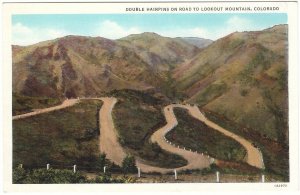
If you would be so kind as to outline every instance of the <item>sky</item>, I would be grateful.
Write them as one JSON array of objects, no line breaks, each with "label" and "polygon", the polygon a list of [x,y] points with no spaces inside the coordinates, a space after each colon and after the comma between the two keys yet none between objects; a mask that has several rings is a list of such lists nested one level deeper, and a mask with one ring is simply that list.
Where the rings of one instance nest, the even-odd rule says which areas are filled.
[{"label": "sky", "polygon": [[16,45],[28,45],[69,35],[98,36],[113,39],[121,38],[132,34],[136,34],[144,32],[154,32],[163,36],[172,37],[200,37],[215,40],[236,31],[247,31],[262,30],[273,26],[277,24],[287,24],[287,14],[276,13],[244,14],[194,14],[189,14],[44,14],[12,15],[12,43]]}]

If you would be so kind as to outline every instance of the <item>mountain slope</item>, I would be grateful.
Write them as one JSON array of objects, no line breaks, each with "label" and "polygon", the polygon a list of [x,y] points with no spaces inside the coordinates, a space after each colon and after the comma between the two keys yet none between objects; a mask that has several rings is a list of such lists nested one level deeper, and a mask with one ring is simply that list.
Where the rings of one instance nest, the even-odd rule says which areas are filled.
[{"label": "mountain slope", "polygon": [[189,102],[196,103],[207,109],[222,115],[233,121],[251,128],[268,137],[277,140],[282,143],[286,143],[288,131],[287,122],[288,109],[287,84],[287,25],[279,25],[262,31],[250,32],[233,33],[225,37],[214,42],[193,58],[190,62],[178,67],[173,71],[173,75],[177,82],[178,89],[185,94]]},{"label": "mountain slope", "polygon": [[141,33],[143,34],[129,36],[120,40],[115,41],[99,37],[68,36],[54,40],[42,42],[37,44],[25,47],[13,46],[13,93],[29,96],[65,97],[74,97],[98,94],[107,91],[124,88],[141,90],[153,88],[161,92],[168,90],[164,83],[169,82],[170,78],[169,69],[176,66],[186,60],[191,58],[197,53],[198,49],[194,46],[179,40],[169,38],[150,33]]},{"label": "mountain slope", "polygon": [[212,43],[213,41],[209,39],[200,38],[196,37],[179,37],[176,39],[182,40],[201,49],[206,47]]},{"label": "mountain slope", "polygon": [[127,47],[132,49],[147,63],[154,69],[158,71],[168,71],[173,68],[192,58],[196,54],[200,51],[199,48],[182,40],[175,38],[164,37],[154,33],[145,32],[141,34],[133,34],[118,40],[119,43]]}]

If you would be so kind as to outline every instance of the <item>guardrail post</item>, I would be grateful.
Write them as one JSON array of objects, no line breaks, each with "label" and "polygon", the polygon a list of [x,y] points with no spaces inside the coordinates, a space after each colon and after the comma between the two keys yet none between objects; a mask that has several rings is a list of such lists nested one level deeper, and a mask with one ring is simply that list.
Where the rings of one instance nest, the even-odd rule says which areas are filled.
[{"label": "guardrail post", "polygon": [[76,165],[73,165],[73,172],[76,173]]},{"label": "guardrail post", "polygon": [[23,168],[23,164],[20,164],[19,167],[22,168]]},{"label": "guardrail post", "polygon": [[106,166],[103,167],[103,172],[106,173]]},{"label": "guardrail post", "polygon": [[46,166],[48,171],[50,167],[50,164],[47,164]]},{"label": "guardrail post", "polygon": [[141,170],[139,166],[138,168],[138,176],[140,179],[141,175]]},{"label": "guardrail post", "polygon": [[261,178],[261,182],[264,183],[265,183],[265,175],[262,175]]},{"label": "guardrail post", "polygon": [[176,181],[177,179],[177,171],[178,170],[174,169],[174,175]]},{"label": "guardrail post", "polygon": [[220,182],[220,178],[219,171],[217,171],[216,174],[216,182],[219,183]]}]

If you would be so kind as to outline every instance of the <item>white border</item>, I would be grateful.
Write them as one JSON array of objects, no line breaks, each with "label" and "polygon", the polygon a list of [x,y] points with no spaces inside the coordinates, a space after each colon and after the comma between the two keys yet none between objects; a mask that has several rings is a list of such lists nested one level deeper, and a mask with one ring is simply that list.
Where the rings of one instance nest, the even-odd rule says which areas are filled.
[{"label": "white border", "polygon": [[[298,36],[297,19],[297,3],[293,2],[273,2],[268,3],[264,2],[263,4],[269,4],[273,6],[280,6],[281,10],[278,12],[284,12],[288,13],[289,37],[289,99],[290,155],[290,181],[287,188],[275,188],[273,183],[242,183],[234,184],[230,183],[214,184],[187,184],[128,184],[124,185],[120,184],[79,184],[29,185],[11,184],[12,142],[11,135],[12,129],[11,125],[12,117],[11,109],[12,89],[12,71],[11,66],[12,62],[11,53],[11,14],[55,13],[124,13],[124,8],[129,5],[125,3],[112,4],[106,3],[99,4],[91,3],[80,4],[72,3],[65,4],[61,3],[40,4],[42,3],[31,4],[29,3],[5,3],[3,6],[3,41],[1,45],[3,46],[3,62],[1,79],[3,86],[2,90],[3,98],[3,136],[4,160],[3,167],[5,167],[4,174],[4,187],[5,191],[13,191],[17,192],[32,191],[46,191],[50,192],[65,191],[82,191],[86,192],[103,191],[129,192],[140,191],[156,192],[157,191],[173,191],[178,192],[183,191],[187,192],[198,191],[238,191],[242,190],[249,191],[276,191],[299,190],[299,156],[298,133],[299,127],[298,122],[299,118],[298,89],[299,78],[298,55],[298,46],[294,43],[298,43],[297,34]],[[172,7],[173,3],[158,3],[154,4],[138,3],[133,4],[129,4],[135,7],[141,6],[145,7],[149,6],[151,7],[155,6]],[[235,6],[244,5],[256,6],[258,2],[254,3],[244,2],[234,2]],[[183,6],[190,6],[194,3],[179,3]],[[223,6],[229,4],[222,2],[217,4]],[[205,5],[216,5],[216,3],[205,3]]]}]

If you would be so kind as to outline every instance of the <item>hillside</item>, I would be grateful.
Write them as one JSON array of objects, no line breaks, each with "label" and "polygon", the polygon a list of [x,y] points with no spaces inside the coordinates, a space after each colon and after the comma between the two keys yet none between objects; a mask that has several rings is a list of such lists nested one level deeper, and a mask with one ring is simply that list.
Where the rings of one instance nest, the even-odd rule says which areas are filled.
[{"label": "hillside", "polygon": [[213,41],[209,39],[200,38],[196,37],[179,37],[176,39],[182,40],[201,49],[206,47],[210,45]]},{"label": "hillside", "polygon": [[287,118],[288,114],[287,61],[287,25],[279,25],[262,31],[248,32],[237,32],[229,35],[214,42],[193,58],[191,62],[178,67],[172,72],[178,83],[177,88],[186,95],[188,102],[197,103],[205,109],[212,111],[248,128],[251,128],[264,136],[280,142],[286,145],[288,135]]},{"label": "hillside", "polygon": [[133,49],[137,54],[154,69],[158,71],[168,71],[173,68],[192,58],[196,54],[200,51],[199,48],[187,42],[180,39],[174,38],[164,37],[159,35],[155,33],[146,32],[141,34],[133,34],[118,40],[119,43],[125,46]]},{"label": "hillside", "polygon": [[[54,97],[61,96],[72,97],[96,94],[111,88],[140,87],[142,86],[135,83],[138,79],[137,77],[142,75],[143,71],[147,71],[147,66],[133,53],[117,45],[112,41],[102,38],[92,38],[71,36],[67,36],[56,40],[40,43],[19,49],[14,49],[13,56],[13,78],[18,78],[13,80],[13,89],[15,93],[33,96],[47,96]],[[133,71],[129,71],[128,66],[138,66]],[[127,61],[120,60],[126,57],[130,60]]]},{"label": "hillside", "polygon": [[[160,36],[156,34],[152,37],[151,33],[144,33],[137,35],[132,35],[121,40],[115,41],[99,37],[69,36],[24,47],[16,46],[12,46],[13,56],[13,92],[17,94],[29,96],[62,97],[71,97],[95,95],[116,89],[124,89],[122,88],[142,90],[155,87],[158,91],[165,91],[167,87],[160,85],[170,80],[168,69],[173,67],[194,56],[199,49],[194,46],[178,40]],[[153,42],[149,42],[150,38]]]}]

